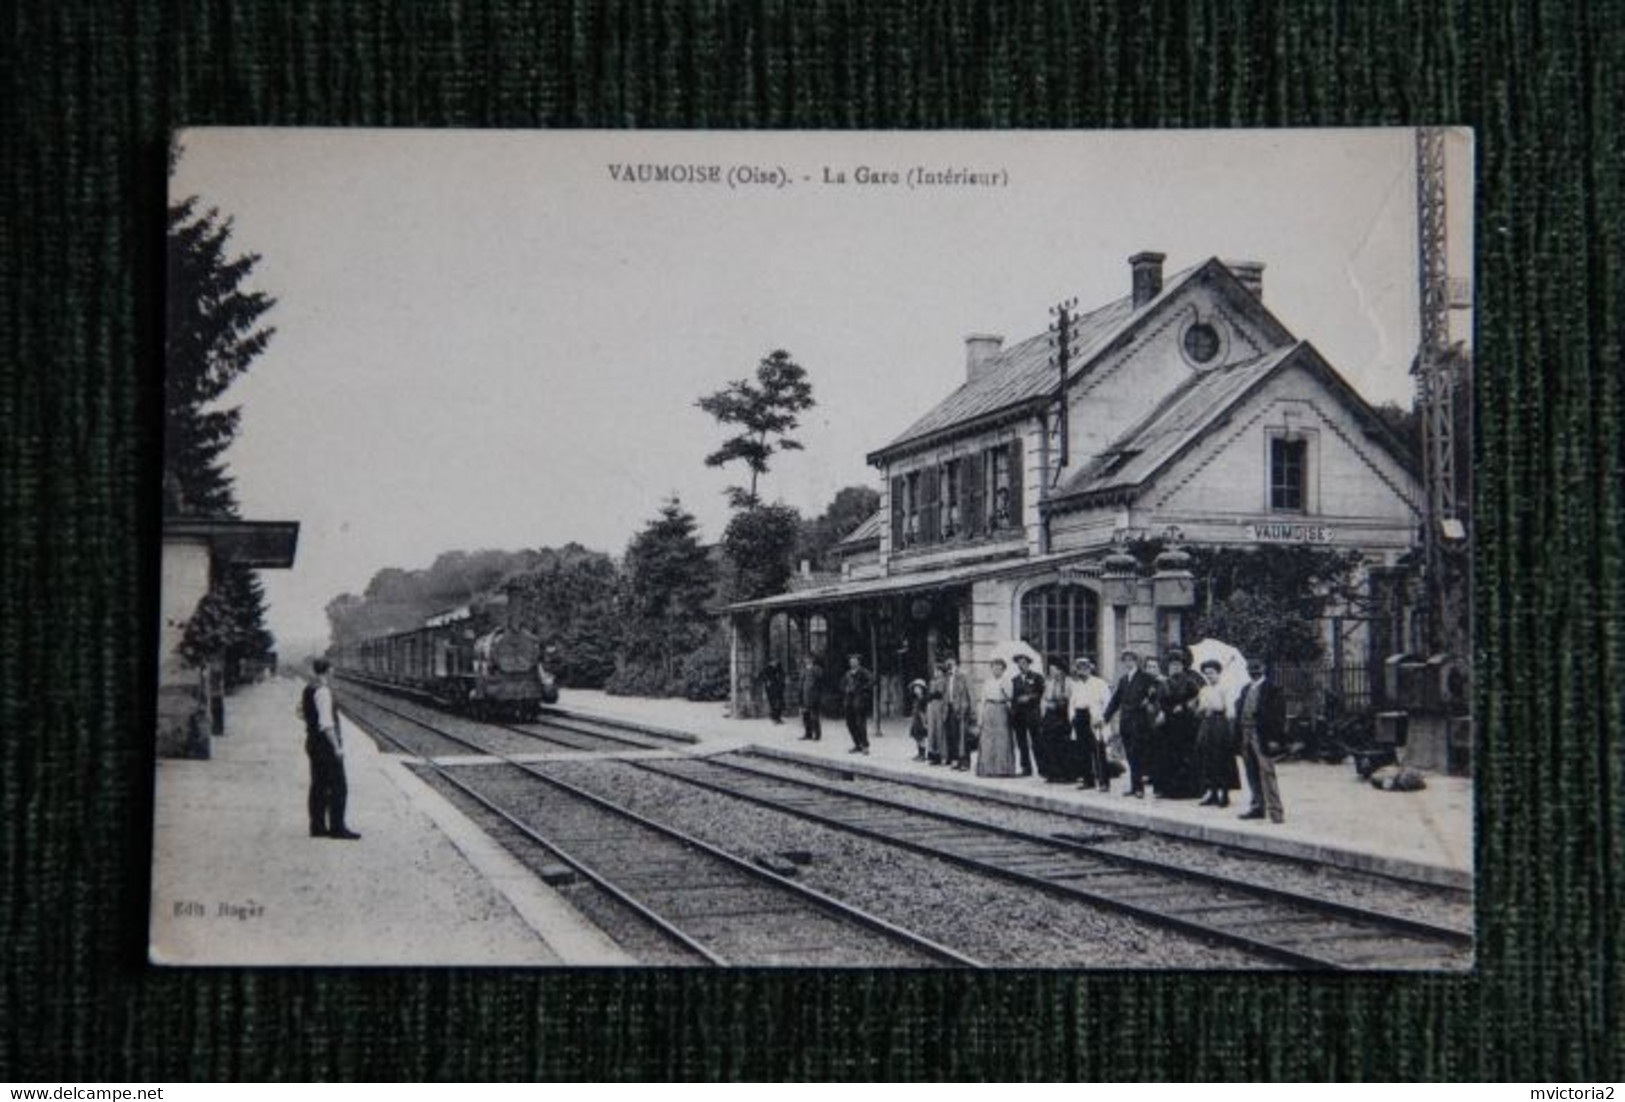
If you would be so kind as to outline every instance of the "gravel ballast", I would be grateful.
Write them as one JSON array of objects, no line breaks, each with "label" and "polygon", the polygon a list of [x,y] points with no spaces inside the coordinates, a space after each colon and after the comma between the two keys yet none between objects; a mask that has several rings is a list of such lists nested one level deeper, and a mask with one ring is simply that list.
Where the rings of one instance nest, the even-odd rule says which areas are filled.
[{"label": "gravel ballast", "polygon": [[805,768],[775,759],[746,754],[719,756],[718,761],[736,760],[750,768],[796,780],[811,780],[904,803],[911,807],[950,813],[994,825],[1045,835],[1086,835],[1102,839],[1089,844],[1092,850],[1142,858],[1225,877],[1239,883],[1300,893],[1306,896],[1471,932],[1474,924],[1472,894],[1429,885],[1409,884],[1387,877],[1256,854],[1125,827],[1080,816],[1019,807],[1013,804],[864,776],[834,781],[828,768]]},{"label": "gravel ballast", "polygon": [[[760,966],[924,967],[942,963],[913,944],[858,924],[846,916],[833,914],[794,891],[683,844],[554,788],[514,766],[459,766],[447,771],[609,878],[611,882],[733,965]],[[638,940],[649,936],[631,927],[653,927],[619,903],[606,911],[602,928],[635,955]],[[516,852],[539,852],[539,846],[504,822],[496,836]]]},{"label": "gravel ballast", "polygon": [[946,862],[696,788],[688,783],[644,772],[621,762],[549,762],[541,769],[753,861],[797,865],[797,880],[990,965],[1011,967],[1166,968],[1251,968],[1272,967],[1243,952],[1167,931],[1111,911],[963,869]]}]

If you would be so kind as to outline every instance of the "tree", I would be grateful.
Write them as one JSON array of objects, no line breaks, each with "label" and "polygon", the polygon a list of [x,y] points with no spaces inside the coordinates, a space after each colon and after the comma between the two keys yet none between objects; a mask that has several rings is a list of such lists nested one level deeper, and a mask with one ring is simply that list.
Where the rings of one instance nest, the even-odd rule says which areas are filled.
[{"label": "tree", "polygon": [[520,625],[536,634],[548,649],[548,665],[563,686],[573,688],[601,688],[615,671],[615,657],[621,641],[616,619],[616,606],[621,574],[608,554],[591,551],[573,543],[554,552],[543,550],[544,564],[511,580],[511,591],[521,604]]},{"label": "tree", "polygon": [[821,516],[803,522],[795,557],[809,561],[821,567],[829,550],[852,533],[879,508],[879,493],[872,487],[859,485],[846,487],[839,491]]},{"label": "tree", "polygon": [[748,600],[783,592],[794,569],[792,558],[800,536],[802,520],[797,510],[787,505],[773,504],[736,512],[725,531],[722,542],[732,569],[732,600]]},{"label": "tree", "polygon": [[725,426],[738,426],[741,431],[725,440],[720,448],[706,457],[706,465],[719,468],[736,461],[743,462],[751,473],[749,489],[732,486],[726,491],[734,508],[753,509],[759,504],[758,479],[769,471],[769,460],[776,452],[802,449],[801,443],[787,435],[799,427],[799,414],[816,405],[805,370],[791,359],[789,352],[781,349],[772,352],[758,364],[755,381],[739,378],[725,388],[697,400],[696,404]]},{"label": "tree", "polygon": [[[274,330],[259,323],[275,301],[264,293],[244,288],[260,256],[230,254],[231,222],[212,209],[199,214],[194,197],[168,207],[167,264],[164,489],[164,514],[236,517],[238,506],[222,455],[237,433],[241,411],[218,405],[225,392],[267,346]],[[256,574],[249,568],[228,564],[190,619],[180,651],[195,666],[222,659],[229,680],[235,680],[243,660],[268,656],[275,642],[264,626],[264,593]]]},{"label": "tree", "polygon": [[[1190,612],[1188,638],[1214,637],[1239,648],[1243,653],[1288,662],[1312,661],[1322,657],[1322,645],[1316,622],[1335,608],[1363,609],[1366,595],[1356,581],[1362,555],[1357,551],[1298,545],[1264,545],[1256,548],[1187,546],[1195,581],[1195,602]],[[1155,558],[1168,544],[1159,539],[1136,541],[1127,547],[1147,574],[1154,569]]]},{"label": "tree", "polygon": [[670,685],[678,669],[678,659],[705,639],[710,619],[706,611],[715,583],[715,570],[707,552],[695,536],[697,523],[674,496],[629,544],[624,563],[625,583],[623,592],[624,658],[631,665],[654,668],[663,689]]},{"label": "tree", "polygon": [[1407,450],[1413,463],[1420,464],[1422,448],[1422,429],[1420,412],[1413,406],[1406,407],[1390,401],[1373,406],[1373,411],[1386,427]]},{"label": "tree", "polygon": [[263,624],[264,598],[262,585],[254,570],[239,564],[225,564],[216,583],[202,599],[187,622],[179,648],[183,659],[193,666],[203,666],[216,659],[221,660],[226,683],[232,685],[241,683],[243,661],[265,657],[273,650],[274,640]]},{"label": "tree", "polygon": [[237,504],[221,456],[236,435],[241,411],[216,405],[230,386],[266,348],[275,330],[259,323],[275,301],[262,292],[243,289],[260,257],[256,254],[229,256],[232,223],[212,209],[198,214],[194,198],[171,205],[168,214],[164,483],[166,513],[236,516]]}]

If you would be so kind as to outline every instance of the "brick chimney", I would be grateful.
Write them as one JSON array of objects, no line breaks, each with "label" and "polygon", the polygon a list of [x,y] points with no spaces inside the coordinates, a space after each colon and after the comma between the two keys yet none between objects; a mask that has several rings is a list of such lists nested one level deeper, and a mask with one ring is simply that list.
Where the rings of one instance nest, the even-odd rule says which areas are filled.
[{"label": "brick chimney", "polygon": [[1135,308],[1139,308],[1157,296],[1162,288],[1163,277],[1162,266],[1166,258],[1164,253],[1144,251],[1129,257],[1132,276],[1132,303]]},{"label": "brick chimney", "polygon": [[965,337],[967,381],[973,381],[990,371],[993,362],[1001,352],[1004,339],[1002,335],[972,334]]},{"label": "brick chimney", "polygon": [[1244,260],[1225,260],[1225,265],[1255,298],[1262,300],[1263,294],[1263,273],[1265,266],[1263,262]]}]

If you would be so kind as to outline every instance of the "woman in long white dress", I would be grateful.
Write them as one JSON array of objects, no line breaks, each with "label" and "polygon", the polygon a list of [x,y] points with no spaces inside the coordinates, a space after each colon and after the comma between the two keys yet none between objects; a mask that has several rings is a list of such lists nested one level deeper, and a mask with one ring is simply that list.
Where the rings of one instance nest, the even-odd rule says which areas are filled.
[{"label": "woman in long white dress", "polygon": [[1017,772],[1013,739],[1011,734],[1009,713],[1011,696],[1005,663],[996,657],[990,664],[991,675],[981,686],[979,714],[979,745],[975,771],[979,776],[1016,776]]}]

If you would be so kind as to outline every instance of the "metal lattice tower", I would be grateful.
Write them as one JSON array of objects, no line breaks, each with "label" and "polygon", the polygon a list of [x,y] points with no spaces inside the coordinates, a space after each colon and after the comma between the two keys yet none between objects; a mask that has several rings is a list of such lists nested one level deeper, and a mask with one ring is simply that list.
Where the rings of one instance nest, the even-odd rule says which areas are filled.
[{"label": "metal lattice tower", "polygon": [[1425,582],[1428,642],[1433,649],[1460,653],[1463,648],[1466,616],[1450,558],[1453,546],[1463,545],[1464,535],[1458,501],[1456,419],[1455,412],[1458,358],[1450,334],[1451,288],[1447,256],[1445,133],[1441,128],[1418,128],[1415,137],[1418,237],[1419,346],[1416,361],[1416,403],[1421,422],[1423,454]]}]

